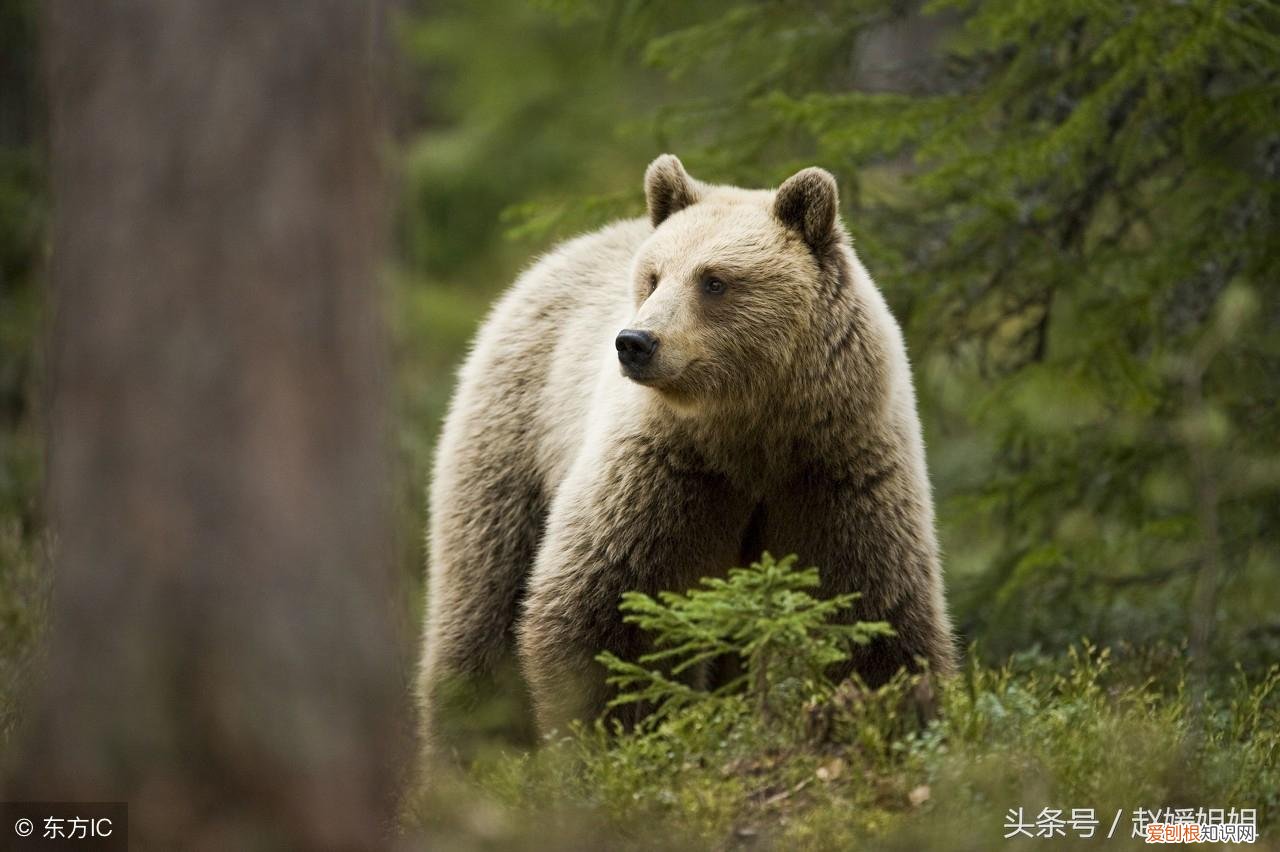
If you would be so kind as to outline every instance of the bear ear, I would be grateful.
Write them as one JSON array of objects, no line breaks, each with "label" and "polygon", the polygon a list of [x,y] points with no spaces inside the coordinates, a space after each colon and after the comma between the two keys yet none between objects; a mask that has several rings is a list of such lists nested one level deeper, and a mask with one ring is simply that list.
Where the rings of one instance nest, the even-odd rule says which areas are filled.
[{"label": "bear ear", "polygon": [[797,173],[785,181],[777,190],[774,205],[774,216],[785,226],[799,233],[810,247],[816,251],[822,250],[829,244],[835,233],[835,223],[838,206],[838,191],[835,179],[827,170],[811,166]]},{"label": "bear ear", "polygon": [[671,215],[697,202],[702,197],[702,185],[687,174],[680,160],[672,154],[663,154],[654,160],[648,167],[645,174],[645,188],[648,212],[652,224],[656,227]]}]

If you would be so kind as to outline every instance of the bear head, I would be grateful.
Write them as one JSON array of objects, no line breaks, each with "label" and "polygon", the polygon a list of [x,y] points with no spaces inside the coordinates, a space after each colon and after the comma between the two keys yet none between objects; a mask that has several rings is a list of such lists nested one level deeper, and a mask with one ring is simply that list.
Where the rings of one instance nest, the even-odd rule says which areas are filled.
[{"label": "bear head", "polygon": [[830,173],[819,168],[804,168],[773,190],[751,190],[706,184],[689,176],[676,156],[662,155],[649,166],[645,176],[647,207],[654,230],[637,251],[631,271],[635,311],[629,325],[615,338],[621,369],[626,378],[651,388],[682,408],[738,400],[759,401],[763,390],[782,381],[820,306],[824,272],[847,239],[837,217],[838,199],[836,183]]}]

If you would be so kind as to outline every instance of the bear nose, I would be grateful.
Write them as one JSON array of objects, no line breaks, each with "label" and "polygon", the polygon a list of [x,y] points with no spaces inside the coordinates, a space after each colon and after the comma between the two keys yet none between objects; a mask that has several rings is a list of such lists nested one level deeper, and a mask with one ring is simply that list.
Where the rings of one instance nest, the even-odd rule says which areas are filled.
[{"label": "bear nose", "polygon": [[650,332],[633,329],[623,329],[616,337],[615,344],[621,364],[625,367],[633,369],[646,366],[650,361],[658,345],[658,339]]}]

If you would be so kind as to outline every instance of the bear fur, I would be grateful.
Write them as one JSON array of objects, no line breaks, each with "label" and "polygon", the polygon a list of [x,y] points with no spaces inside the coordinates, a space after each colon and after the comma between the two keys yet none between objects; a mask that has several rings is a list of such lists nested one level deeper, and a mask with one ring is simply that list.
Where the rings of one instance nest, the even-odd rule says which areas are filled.
[{"label": "bear fur", "polygon": [[[644,175],[649,218],[619,222],[561,245],[524,273],[490,313],[463,368],[438,449],[431,500],[428,606],[419,687],[427,752],[439,745],[440,706],[459,683],[483,683],[515,652],[542,733],[600,713],[610,697],[594,655],[606,649],[628,659],[643,651],[642,638],[617,609],[624,591],[684,590],[769,551],[820,567],[824,596],[861,591],[850,619],[889,621],[897,633],[859,650],[847,667],[873,686],[923,661],[937,675],[954,671],[955,651],[944,599],[930,488],[910,371],[901,332],[839,222],[836,182],[824,169],[805,168],[775,190],[749,190],[694,181],[675,156],[663,155]],[[620,365],[621,329],[652,343],[644,364]]]}]

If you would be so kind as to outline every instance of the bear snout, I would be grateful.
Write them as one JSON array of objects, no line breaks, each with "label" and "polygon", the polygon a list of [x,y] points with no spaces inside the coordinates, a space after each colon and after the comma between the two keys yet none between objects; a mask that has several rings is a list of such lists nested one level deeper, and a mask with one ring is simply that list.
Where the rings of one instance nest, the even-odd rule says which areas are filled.
[{"label": "bear snout", "polygon": [[639,372],[648,366],[652,360],[659,343],[658,338],[650,332],[636,329],[625,329],[618,333],[615,342],[619,360],[625,372],[629,374]]}]

